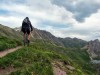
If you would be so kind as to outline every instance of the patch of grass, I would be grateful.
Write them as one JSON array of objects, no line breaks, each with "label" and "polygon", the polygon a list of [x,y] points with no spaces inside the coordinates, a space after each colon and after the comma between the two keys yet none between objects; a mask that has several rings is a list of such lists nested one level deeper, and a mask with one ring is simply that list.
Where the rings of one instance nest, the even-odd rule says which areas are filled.
[{"label": "patch of grass", "polygon": [[13,48],[22,44],[21,43],[19,40],[10,38],[5,37],[1,36],[0,37],[0,51],[2,51],[6,49]]},{"label": "patch of grass", "polygon": [[12,75],[12,74],[17,75],[17,73],[18,73],[22,74],[27,75],[27,73],[30,75],[31,75],[32,71],[33,72],[38,75],[47,75],[45,74],[53,75],[53,72],[51,66],[50,61],[49,57],[50,58],[49,56],[52,56],[53,58],[53,54],[52,53],[44,52],[34,49],[30,48],[24,48],[22,49],[21,49],[15,52],[10,54],[5,57],[0,59],[0,66],[4,68],[8,67],[9,65],[13,65],[14,68],[22,68],[20,70],[15,72],[11,74]]}]

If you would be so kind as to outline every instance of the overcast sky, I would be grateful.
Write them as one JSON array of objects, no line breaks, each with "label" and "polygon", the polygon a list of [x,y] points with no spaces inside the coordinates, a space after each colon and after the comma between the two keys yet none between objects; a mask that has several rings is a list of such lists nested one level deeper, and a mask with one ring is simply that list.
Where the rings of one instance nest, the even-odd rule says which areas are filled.
[{"label": "overcast sky", "polygon": [[76,37],[85,40],[91,40],[96,39],[100,37],[100,0],[0,0],[0,24],[6,25],[7,26],[12,27],[12,28],[21,26],[23,20],[26,16],[30,18],[30,22],[31,21],[33,26],[36,28],[49,31],[50,32],[54,35],[58,37]]}]

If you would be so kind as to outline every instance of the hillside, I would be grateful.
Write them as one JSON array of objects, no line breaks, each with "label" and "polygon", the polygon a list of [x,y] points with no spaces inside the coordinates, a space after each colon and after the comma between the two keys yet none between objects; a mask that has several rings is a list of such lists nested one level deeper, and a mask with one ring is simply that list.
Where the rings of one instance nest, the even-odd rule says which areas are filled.
[{"label": "hillside", "polygon": [[[83,47],[86,43],[87,42],[80,39],[75,38],[77,39],[68,38],[58,38],[51,34],[51,33],[44,30],[40,30],[35,28],[33,28],[33,30],[31,34],[32,38],[31,36],[31,40],[42,39],[43,40],[47,40],[48,42],[48,40],[53,44],[60,46],[67,47]],[[21,44],[22,40],[22,33],[19,31],[21,30],[20,27],[16,28],[13,29],[6,26],[0,25],[0,37],[2,38],[3,37],[7,37],[4,39],[12,40],[12,41],[16,40],[20,42]],[[0,42],[5,45],[2,46],[7,45],[9,45],[5,43],[5,44],[1,42],[5,42],[3,41]],[[7,48],[11,48],[9,47],[13,48],[10,46],[6,47],[3,49]]]},{"label": "hillside", "polygon": [[[89,55],[86,50],[86,49],[81,50],[81,46],[82,48],[87,42],[83,40],[75,38],[58,38],[54,36],[50,33],[46,31],[35,29],[33,30],[36,30],[32,32],[33,37],[31,39],[32,42],[30,46],[29,47],[25,46],[24,46],[20,49],[19,49],[14,52],[8,54],[8,55],[1,58],[0,59],[0,74],[3,75],[58,75],[56,74],[60,72],[59,71],[65,75],[99,75],[100,73],[99,71],[98,73],[94,66],[90,66],[94,64],[91,64],[90,61]],[[16,47],[17,46],[22,45],[20,39],[22,38],[21,33],[8,27],[0,25],[2,30],[2,36],[0,36],[0,50],[3,50]],[[15,38],[15,36],[17,37],[19,38]],[[8,31],[6,30],[9,29]],[[5,34],[8,33],[10,34]],[[18,36],[19,35],[21,36]]]},{"label": "hillside", "polygon": [[22,37],[21,33],[16,31],[15,30],[11,28],[0,24],[0,36],[4,36],[10,38],[21,39]]},{"label": "hillside", "polygon": [[13,48],[17,46],[21,45],[21,40],[22,36],[21,33],[18,32],[13,29],[10,28],[6,26],[4,26],[0,24],[0,51],[2,51],[6,49]]},{"label": "hillside", "polygon": [[[72,48],[74,49],[65,48],[57,46],[54,45],[49,42],[46,42],[44,43],[40,40],[41,41],[37,40],[37,41],[35,40],[33,44],[29,47],[24,47],[14,52],[9,54],[6,56],[2,58],[0,58],[0,67],[1,71],[0,72],[5,71],[6,69],[6,72],[4,73],[2,73],[2,75],[8,72],[8,74],[13,75],[29,75],[33,74],[38,75],[53,75],[53,69],[52,67],[53,65],[58,67],[64,71],[67,73],[65,74],[72,75],[95,75],[95,69],[93,69],[89,63],[90,60],[88,55],[85,50],[83,51],[80,50],[76,48],[77,49]],[[7,71],[8,68],[12,69],[11,70],[10,72]],[[53,63],[55,64],[52,64]]]}]

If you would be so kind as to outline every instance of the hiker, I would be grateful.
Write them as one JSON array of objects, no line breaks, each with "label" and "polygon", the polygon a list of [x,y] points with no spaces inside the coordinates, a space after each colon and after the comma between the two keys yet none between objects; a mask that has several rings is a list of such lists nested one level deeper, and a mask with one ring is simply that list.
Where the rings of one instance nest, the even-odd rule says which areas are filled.
[{"label": "hiker", "polygon": [[[24,47],[26,42],[27,42],[29,46],[30,40],[30,35],[33,30],[33,28],[30,21],[28,17],[27,17],[23,20],[22,25],[21,31],[24,33],[23,37],[24,41],[23,39],[24,45]],[[26,34],[28,34],[28,37],[26,41],[26,38]]]}]

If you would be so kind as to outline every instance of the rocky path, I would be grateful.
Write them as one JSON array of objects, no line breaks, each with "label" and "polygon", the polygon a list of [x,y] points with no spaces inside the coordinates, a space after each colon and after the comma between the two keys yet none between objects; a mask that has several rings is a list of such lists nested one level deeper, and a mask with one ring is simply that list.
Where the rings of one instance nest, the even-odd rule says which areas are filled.
[{"label": "rocky path", "polygon": [[0,52],[0,58],[5,56],[9,53],[13,52],[21,48],[22,48],[22,46],[18,46],[18,47],[10,49],[5,50]]},{"label": "rocky path", "polygon": [[62,63],[58,62],[53,62],[52,65],[54,75],[67,75],[63,67],[62,68],[59,66],[62,66]]},{"label": "rocky path", "polygon": [[[0,52],[0,58],[1,58],[12,52],[13,52],[21,48],[22,48],[22,46],[18,46],[18,47],[5,50]],[[0,75],[8,75],[12,72],[16,70],[14,68],[10,66],[10,67],[5,68],[7,69],[0,68]]]}]

